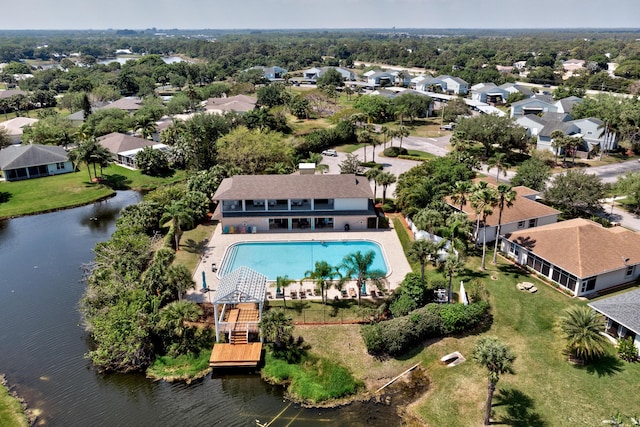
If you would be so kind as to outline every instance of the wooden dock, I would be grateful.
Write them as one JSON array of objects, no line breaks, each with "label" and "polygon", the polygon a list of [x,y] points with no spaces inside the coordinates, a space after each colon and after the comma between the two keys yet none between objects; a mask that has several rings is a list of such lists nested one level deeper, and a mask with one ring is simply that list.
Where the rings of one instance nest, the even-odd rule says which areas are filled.
[{"label": "wooden dock", "polygon": [[262,343],[257,342],[242,344],[232,344],[216,343],[213,348],[209,363],[210,367],[215,368],[253,367],[257,367],[261,359]]}]

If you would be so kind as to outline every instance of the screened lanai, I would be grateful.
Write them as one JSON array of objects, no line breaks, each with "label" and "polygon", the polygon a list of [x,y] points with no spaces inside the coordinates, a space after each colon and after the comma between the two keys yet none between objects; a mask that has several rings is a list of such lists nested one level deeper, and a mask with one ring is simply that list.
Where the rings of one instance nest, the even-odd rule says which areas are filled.
[{"label": "screened lanai", "polygon": [[213,299],[216,339],[219,343],[221,332],[228,334],[228,342],[232,344],[237,343],[248,343],[249,332],[258,333],[258,324],[261,318],[264,301],[266,297],[267,277],[260,273],[245,266],[241,266],[221,278]]}]

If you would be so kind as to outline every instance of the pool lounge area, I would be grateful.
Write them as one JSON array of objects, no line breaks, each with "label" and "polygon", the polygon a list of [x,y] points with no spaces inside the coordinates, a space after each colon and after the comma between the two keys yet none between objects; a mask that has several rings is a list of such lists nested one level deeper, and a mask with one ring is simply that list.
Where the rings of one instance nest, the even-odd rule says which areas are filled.
[{"label": "pool lounge area", "polygon": [[[228,248],[235,243],[244,242],[273,242],[310,241],[324,242],[335,241],[371,241],[381,246],[387,266],[387,274],[385,278],[386,290],[390,291],[398,287],[411,268],[405,256],[399,240],[394,229],[351,232],[332,231],[328,232],[318,231],[311,233],[301,231],[295,232],[268,234],[223,234],[222,227],[218,226],[211,237],[205,253],[193,276],[196,283],[196,288],[188,292],[188,299],[200,302],[209,302],[212,292],[202,292],[202,276],[204,271],[208,290],[216,290],[220,279],[219,271],[223,268],[223,259]],[[314,294],[311,282],[302,285],[296,284],[290,285],[286,297],[291,298],[291,291],[296,292],[296,297],[300,298],[300,291],[304,292],[304,298],[320,299],[319,295]],[[332,286],[328,292],[328,298],[343,298],[346,296]],[[276,289],[275,282],[270,281],[266,293],[275,299]],[[348,288],[354,286],[348,284],[345,289],[349,298],[355,297],[348,294]],[[213,273],[211,265],[216,263],[217,271]]]}]

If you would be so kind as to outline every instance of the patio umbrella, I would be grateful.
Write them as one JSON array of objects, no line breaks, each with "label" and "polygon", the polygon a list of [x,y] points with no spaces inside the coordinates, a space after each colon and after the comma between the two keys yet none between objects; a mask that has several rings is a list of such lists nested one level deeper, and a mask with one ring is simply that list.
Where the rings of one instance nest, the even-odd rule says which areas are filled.
[{"label": "patio umbrella", "polygon": [[202,289],[205,290],[207,289],[206,278],[205,272],[203,269],[202,274]]},{"label": "patio umbrella", "polygon": [[366,287],[366,283],[363,282],[361,289],[361,293],[362,295],[366,295],[367,291]]}]

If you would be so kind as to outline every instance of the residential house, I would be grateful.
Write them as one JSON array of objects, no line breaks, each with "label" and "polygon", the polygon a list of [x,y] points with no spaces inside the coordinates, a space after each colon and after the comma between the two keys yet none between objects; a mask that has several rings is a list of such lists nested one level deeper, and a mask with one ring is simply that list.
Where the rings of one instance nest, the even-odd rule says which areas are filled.
[{"label": "residential house", "polygon": [[469,90],[469,86],[467,82],[460,78],[447,75],[441,75],[435,78],[439,80],[445,84],[444,91],[448,93],[459,95],[466,95]]},{"label": "residential house", "polygon": [[9,89],[7,90],[0,90],[0,99],[7,99],[13,96],[17,95],[28,96],[27,92],[17,89]]},{"label": "residential house", "polygon": [[[560,211],[536,201],[539,192],[523,186],[512,187],[517,194],[511,206],[505,206],[502,213],[501,235],[518,231],[555,223],[557,222]],[[484,233],[486,228],[486,242],[495,242],[499,216],[499,210],[496,206],[493,210],[492,214],[487,216],[485,224],[480,223],[480,229],[476,238],[476,243],[481,244],[484,240]],[[471,204],[468,203],[462,207],[462,212],[466,213],[470,221],[475,224],[477,222],[478,216]],[[451,198],[447,198],[446,201],[450,206],[459,211],[461,206],[452,202]],[[495,187],[492,183],[488,185]]]},{"label": "residential house", "polygon": [[547,121],[535,114],[528,114],[515,119],[516,123],[525,128],[527,132],[527,136],[537,136],[544,127]]},{"label": "residential house", "polygon": [[509,95],[509,92],[497,86],[493,83],[479,83],[481,84],[474,85],[471,89],[471,99],[477,101],[489,104],[501,104],[505,102]]},{"label": "residential house", "polygon": [[62,147],[36,144],[28,144],[19,146],[15,145],[6,147],[0,151],[0,169],[6,181],[14,181],[73,172],[73,164],[68,158],[67,152]]},{"label": "residential house", "polygon": [[383,86],[384,87],[391,86],[394,84],[395,78],[390,72],[380,71],[372,74],[367,77],[367,82],[370,86],[375,87]]},{"label": "residential house", "polygon": [[502,241],[502,251],[521,265],[527,266],[545,278],[554,282],[562,289],[577,297],[594,295],[612,288],[637,281],[640,276],[640,233],[630,231],[621,227],[605,228],[592,221],[579,218],[506,234]]},{"label": "residential house", "polygon": [[223,180],[212,199],[218,203],[212,218],[220,220],[224,233],[267,232],[271,230],[293,230],[297,229],[324,230],[362,230],[376,226],[376,213],[372,202],[373,194],[370,184],[366,178],[354,175],[301,175],[239,175]]},{"label": "residential house", "polygon": [[339,67],[320,67],[322,68],[313,67],[313,68],[303,71],[303,81],[311,82],[314,83],[331,68],[332,68],[339,72],[342,76],[345,81],[356,81],[355,73],[349,70]]},{"label": "residential house", "polygon": [[572,121],[579,129],[585,144],[583,149],[589,152],[590,151],[597,147],[604,147],[608,150],[617,149],[617,135],[612,133],[605,135],[605,125],[603,121],[593,117],[588,118],[580,119]]},{"label": "residential house", "polygon": [[496,65],[495,67],[498,72],[508,74],[508,73],[512,73],[514,70],[514,66],[510,66]]},{"label": "residential house", "polygon": [[562,65],[565,72],[563,79],[565,79],[571,76],[576,73],[576,71],[583,69],[585,65],[585,60],[569,59],[570,60],[563,61]]},{"label": "residential house", "polygon": [[557,101],[556,104],[557,108],[557,112],[562,113],[566,113],[571,114],[574,105],[578,103],[582,102],[582,98],[574,96],[570,96]]},{"label": "residential house", "polygon": [[136,169],[135,158],[138,152],[142,151],[144,148],[149,147],[160,150],[165,151],[170,148],[166,145],[157,143],[149,140],[115,132],[98,138],[98,143],[109,151],[112,155],[115,162],[130,169]]},{"label": "residential house", "polygon": [[130,113],[133,113],[142,108],[142,101],[140,98],[132,97],[124,97],[126,98],[121,98],[106,105],[100,108],[101,110],[108,109],[118,109],[126,111]]},{"label": "residential house", "polygon": [[548,111],[553,112],[557,112],[557,106],[551,102],[547,102],[541,99],[532,97],[511,104],[510,117],[519,117],[524,116],[528,114],[541,114]]},{"label": "residential house", "polygon": [[223,114],[230,111],[242,113],[255,109],[257,102],[257,98],[245,95],[237,95],[232,97],[210,98],[208,99],[205,106],[205,112],[212,114]]},{"label": "residential house", "polygon": [[392,70],[394,71],[390,71],[390,73],[393,77],[393,82],[395,86],[405,87],[409,87],[411,85],[411,81],[413,76],[406,71]]},{"label": "residential house", "polygon": [[10,139],[12,144],[19,144],[22,142],[23,128],[26,126],[30,126],[37,122],[39,119],[24,117],[16,117],[7,121],[0,123],[0,129],[5,129]]},{"label": "residential house", "polygon": [[616,339],[620,339],[631,338],[634,343],[636,348],[640,351],[640,289],[636,289],[631,291],[592,302],[588,304],[591,308],[605,316],[606,320],[605,329],[606,333]]},{"label": "residential house", "polygon": [[256,66],[250,68],[244,71],[256,69],[261,70],[263,73],[264,78],[268,80],[273,82],[278,81],[284,81],[284,75],[289,71],[285,69],[277,66],[265,67],[267,66]]},{"label": "residential house", "polygon": [[519,93],[523,94],[526,98],[532,97],[534,94],[530,89],[525,86],[514,83],[506,83],[501,85],[498,87],[505,90],[510,94],[515,93]]},{"label": "residential house", "polygon": [[553,139],[551,135],[556,131],[561,131],[565,137],[566,136],[581,137],[580,128],[570,121],[550,120],[545,120],[545,126],[538,132],[537,139],[536,149],[541,150],[548,150],[555,153],[557,151],[552,147]]},{"label": "residential house", "polygon": [[446,92],[447,84],[443,81],[437,78],[432,77],[428,77],[416,83],[416,90],[427,92]]}]

